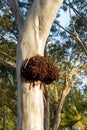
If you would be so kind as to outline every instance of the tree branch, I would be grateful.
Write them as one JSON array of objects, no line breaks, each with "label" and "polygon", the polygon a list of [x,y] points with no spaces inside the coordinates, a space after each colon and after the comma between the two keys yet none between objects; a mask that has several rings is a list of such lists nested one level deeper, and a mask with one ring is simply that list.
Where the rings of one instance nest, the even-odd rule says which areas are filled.
[{"label": "tree branch", "polygon": [[[72,84],[71,86],[70,83],[70,78],[72,78],[72,77],[75,72],[77,68],[74,68],[82,55],[82,53],[80,53],[75,61],[75,62],[71,71],[71,72],[66,74],[66,77],[64,89],[61,96],[58,107],[55,121],[53,126],[53,130],[58,130],[60,124],[61,118],[61,113],[65,99],[66,97],[69,93],[72,88],[72,86],[73,88],[77,80],[80,73],[77,73],[77,74],[73,83]],[[67,70],[68,72],[68,67]]]},{"label": "tree branch", "polygon": [[16,58],[14,57],[9,56],[8,54],[2,51],[0,51],[0,55],[1,54],[7,57],[16,62]]},{"label": "tree branch", "polygon": [[0,4],[0,9],[4,7],[5,1],[3,2],[1,1],[2,4]]},{"label": "tree branch", "polygon": [[72,69],[68,75],[69,79],[73,76],[74,72],[77,70],[76,65],[83,53],[79,53],[79,54],[76,60],[75,61],[73,66]]},{"label": "tree branch", "polygon": [[87,27],[87,20],[85,18],[80,12],[75,9],[71,3],[69,4],[65,2],[63,3],[65,4],[71,8],[81,17],[82,17],[82,18],[84,21],[85,26]]},{"label": "tree branch", "polygon": [[13,74],[16,75],[16,68],[13,64],[0,60],[0,67],[2,67],[6,68],[5,71],[8,70],[12,70]]},{"label": "tree branch", "polygon": [[18,26],[19,30],[23,27],[24,23],[24,19],[20,10],[17,0],[7,0],[9,4],[14,17]]},{"label": "tree branch", "polygon": [[78,78],[80,74],[80,72],[78,72],[73,82],[72,84],[71,82],[71,87],[74,87]]},{"label": "tree branch", "polygon": [[53,22],[58,25],[60,27],[65,31],[71,35],[72,37],[73,35],[73,38],[77,41],[84,51],[87,56],[87,50],[84,44],[81,40],[78,34],[75,30],[74,28],[74,32],[71,32],[59,24],[58,21]]},{"label": "tree branch", "polygon": [[84,44],[81,40],[78,34],[77,33],[76,38],[77,40],[80,46],[81,46],[87,56],[87,50]]},{"label": "tree branch", "polygon": [[16,72],[16,67],[12,64],[9,62],[7,62],[0,60],[0,64],[4,66],[5,67],[7,67],[14,70],[15,74]]},{"label": "tree branch", "polygon": [[56,121],[55,119],[54,125],[52,130],[58,130],[60,124],[61,118],[61,113],[65,99],[69,92],[70,92],[71,88],[72,87],[67,86],[67,88],[66,86],[62,93],[59,103],[56,116]]},{"label": "tree branch", "polygon": [[75,37],[75,34],[72,32],[71,32],[59,24],[58,21],[54,21],[55,25],[56,24],[61,28],[72,36]]}]

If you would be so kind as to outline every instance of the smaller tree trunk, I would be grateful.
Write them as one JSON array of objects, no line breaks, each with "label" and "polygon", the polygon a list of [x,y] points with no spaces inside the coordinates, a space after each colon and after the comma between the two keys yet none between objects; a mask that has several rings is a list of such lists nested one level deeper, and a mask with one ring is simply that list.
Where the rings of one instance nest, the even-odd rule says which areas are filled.
[{"label": "smaller tree trunk", "polygon": [[69,92],[70,92],[71,88],[68,86],[66,87],[64,88],[66,89],[64,89],[62,94],[60,100],[57,112],[56,117],[56,119],[54,123],[53,130],[58,130],[61,120],[61,113],[65,99]]}]

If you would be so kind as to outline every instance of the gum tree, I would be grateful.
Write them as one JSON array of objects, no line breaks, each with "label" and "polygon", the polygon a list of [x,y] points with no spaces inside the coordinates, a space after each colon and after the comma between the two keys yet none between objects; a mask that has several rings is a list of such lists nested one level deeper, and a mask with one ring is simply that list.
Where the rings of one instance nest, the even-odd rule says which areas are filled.
[{"label": "gum tree", "polygon": [[23,63],[27,58],[29,59],[34,56],[41,55],[39,56],[44,56],[44,52],[47,38],[49,34],[50,29],[58,11],[63,1],[64,0],[34,0],[30,10],[27,16],[26,20],[25,21],[20,10],[17,0],[8,0],[8,2],[11,8],[12,12],[14,16],[19,29],[19,37],[17,47],[17,75],[18,93],[18,104],[17,109],[18,115],[17,126],[17,130],[44,130],[44,111],[43,94],[43,90],[41,89],[41,85],[43,88],[43,84],[39,81],[34,82],[36,83],[30,82],[23,82],[20,71]]}]

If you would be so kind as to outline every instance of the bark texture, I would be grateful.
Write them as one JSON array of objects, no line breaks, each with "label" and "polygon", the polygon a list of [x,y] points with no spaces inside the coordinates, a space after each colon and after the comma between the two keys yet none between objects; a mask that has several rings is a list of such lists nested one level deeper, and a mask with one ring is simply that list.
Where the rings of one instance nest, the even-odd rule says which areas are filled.
[{"label": "bark texture", "polygon": [[43,127],[44,121],[43,123],[44,111],[43,97],[43,93],[41,89],[40,88],[39,84],[35,86],[34,87],[36,88],[32,88],[30,91],[29,86],[29,84],[27,84],[25,90],[24,88],[23,97],[23,119],[22,126],[22,130],[41,130],[45,129]]},{"label": "bark texture", "polygon": [[[43,93],[41,89],[40,88],[40,83],[38,84],[32,84],[28,82],[23,83],[21,79],[21,73],[20,75],[21,66],[24,60],[28,58],[29,59],[30,57],[38,55],[38,54],[42,56],[44,55],[44,51],[47,38],[49,34],[50,29],[58,11],[63,1],[64,0],[34,0],[30,11],[27,16],[25,23],[21,14],[21,12],[18,6],[17,0],[11,1],[13,0],[8,0],[12,8],[12,10],[20,31],[19,38],[19,42],[17,46],[17,75],[18,93],[18,105],[17,109],[18,113],[17,130],[43,130],[44,128],[44,112],[43,97]],[[13,5],[13,3],[15,5],[15,9]],[[29,89],[30,87],[28,86],[31,86],[31,89]],[[21,19],[21,23],[20,21]]]}]

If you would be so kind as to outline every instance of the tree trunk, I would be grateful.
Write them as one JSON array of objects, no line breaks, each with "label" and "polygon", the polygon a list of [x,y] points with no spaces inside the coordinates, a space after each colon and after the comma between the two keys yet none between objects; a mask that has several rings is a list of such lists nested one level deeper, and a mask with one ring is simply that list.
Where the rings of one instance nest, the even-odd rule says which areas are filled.
[{"label": "tree trunk", "polygon": [[[44,55],[45,44],[51,27],[58,10],[63,1],[64,0],[34,0],[30,11],[26,19],[24,26],[21,28],[19,36],[19,42],[17,46],[17,74],[18,92],[18,105],[17,109],[18,113],[17,130],[44,130],[44,113],[43,96],[43,92],[41,88],[40,87],[40,83],[37,85],[31,85],[30,83],[24,82],[21,80],[21,76],[20,72],[21,66],[24,60],[27,58],[29,59],[30,57],[35,56],[38,54],[42,56]],[[30,84],[31,86],[31,91],[30,88]]]},{"label": "tree trunk", "polygon": [[61,113],[65,99],[69,92],[70,92],[71,88],[68,86],[66,87],[65,88],[62,93],[59,103],[57,111],[56,118],[54,123],[53,130],[58,130],[59,128],[59,127],[61,120]]},{"label": "tree trunk", "polygon": [[22,129],[25,130],[41,130],[45,129],[43,127],[44,122],[43,121],[44,116],[44,112],[43,108],[44,110],[43,101],[43,95],[42,90],[41,90],[39,85],[35,86],[30,90],[29,91],[29,85],[27,84],[28,86],[25,87],[27,87],[25,91],[23,93],[23,116]]}]

